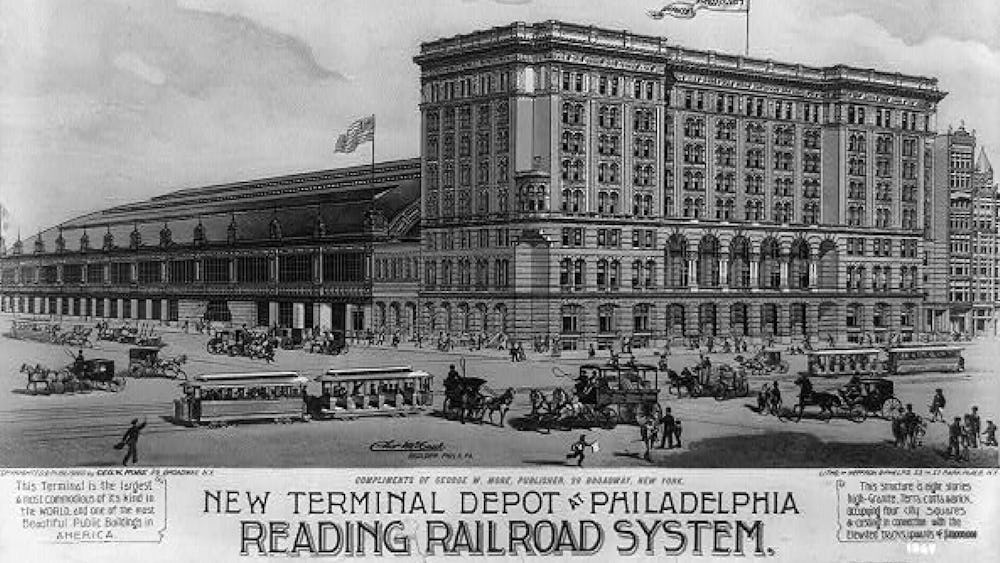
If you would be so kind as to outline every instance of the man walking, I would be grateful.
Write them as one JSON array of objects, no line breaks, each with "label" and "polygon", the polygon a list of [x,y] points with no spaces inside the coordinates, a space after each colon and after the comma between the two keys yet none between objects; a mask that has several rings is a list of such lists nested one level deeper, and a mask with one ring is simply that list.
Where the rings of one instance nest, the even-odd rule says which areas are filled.
[{"label": "man walking", "polygon": [[932,414],[931,422],[935,422],[939,420],[944,423],[946,421],[943,410],[945,408],[946,402],[942,389],[938,388],[935,391],[930,408],[931,416]]},{"label": "man walking", "polygon": [[[676,420],[672,414],[670,407],[666,407],[660,421],[663,433],[661,437],[660,446],[661,450],[665,447],[672,449],[675,447],[674,442],[676,427]],[[680,447],[679,440],[678,441],[677,447]]]},{"label": "man walking", "polygon": [[123,465],[127,465],[130,458],[133,464],[138,463],[137,444],[141,431],[146,427],[147,423],[145,417],[140,425],[137,419],[132,419],[130,427],[123,436],[121,441],[116,445],[116,449],[120,449],[123,447],[127,447],[126,453],[123,459]]},{"label": "man walking", "polygon": [[656,439],[657,429],[656,421],[652,417],[648,417],[643,423],[640,429],[641,438],[645,447],[645,452],[643,458],[647,461],[652,461],[651,456],[651,450],[653,447]]}]

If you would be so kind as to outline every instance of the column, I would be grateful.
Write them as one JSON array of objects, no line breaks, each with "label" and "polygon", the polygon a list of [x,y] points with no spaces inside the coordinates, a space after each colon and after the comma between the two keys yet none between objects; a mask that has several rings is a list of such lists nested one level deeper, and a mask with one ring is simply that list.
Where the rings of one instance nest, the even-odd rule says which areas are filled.
[{"label": "column", "polygon": [[729,291],[730,287],[729,272],[729,262],[728,258],[719,258],[719,265],[720,283],[722,287],[723,292]]},{"label": "column", "polygon": [[761,302],[751,302],[747,304],[748,331],[748,335],[752,337],[759,337],[761,333]]},{"label": "column", "polygon": [[64,298],[62,297],[57,297],[56,300],[56,310],[53,314],[61,316],[62,315],[63,307],[63,302]]},{"label": "column", "polygon": [[[720,337],[729,337],[731,334],[731,303],[727,301],[716,302],[716,323],[718,328],[717,332]],[[724,291],[729,288],[728,287],[724,287]]]},{"label": "column", "polygon": [[145,311],[147,320],[153,320],[153,305],[152,307],[153,299],[146,299],[145,307]]},{"label": "column", "polygon": [[819,286],[819,281],[817,275],[818,267],[817,261],[811,258],[808,265],[809,285],[809,290],[814,292],[818,290]]},{"label": "column", "polygon": [[292,323],[292,329],[301,329],[305,328],[304,324],[305,318],[305,304],[300,302],[294,302],[292,309],[293,316]]},{"label": "column", "polygon": [[695,253],[691,253],[689,252],[687,257],[688,261],[688,287],[693,291],[698,289],[697,278],[697,268],[698,264]]},{"label": "column", "polygon": [[116,317],[119,319],[124,319],[124,299],[118,297],[117,304]]},{"label": "column", "polygon": [[788,276],[789,278],[789,262],[783,257],[779,258],[779,263],[780,281],[779,286],[781,291],[788,291],[790,286]]},{"label": "column", "polygon": [[110,298],[103,298],[103,308],[104,318],[110,318],[111,300]]},{"label": "column", "polygon": [[130,304],[131,314],[130,318],[134,319],[138,319],[138,299],[134,298],[130,300]]},{"label": "column", "polygon": [[332,314],[333,312],[331,303],[318,303],[318,314],[315,315],[318,320],[318,323],[322,330],[329,330],[332,326]]},{"label": "column", "polygon": [[[312,254],[313,272],[313,281],[316,285],[322,283],[322,252],[317,252]],[[314,318],[318,318],[318,317],[314,311]]]},{"label": "column", "polygon": [[230,258],[228,262],[228,266],[229,274],[228,278],[231,284],[237,282],[236,262],[236,258]]},{"label": "column", "polygon": [[806,305],[806,314],[805,318],[806,326],[806,333],[811,343],[819,334],[819,303],[808,302]]},{"label": "column", "polygon": [[684,304],[685,310],[685,320],[684,335],[687,336],[698,334],[700,330],[700,309],[699,311],[700,302],[690,301]]},{"label": "column", "polygon": [[776,330],[775,337],[784,337],[790,335],[791,315],[790,304],[784,300],[776,304],[777,325]]},{"label": "column", "polygon": [[[373,310],[372,304],[369,302],[363,306],[364,315],[363,320],[363,327],[366,331],[372,327],[371,322],[373,313],[372,308]],[[455,310],[453,307],[452,314],[452,324],[454,324],[456,319],[455,314]],[[451,330],[449,326],[449,330]]]},{"label": "column", "polygon": [[759,255],[751,254],[749,263],[750,277],[750,290],[759,290]]},{"label": "column", "polygon": [[270,322],[270,326],[277,326],[279,318],[279,303],[272,301],[268,305],[268,314]]},{"label": "column", "polygon": [[353,317],[354,305],[350,303],[346,303],[344,308],[345,312],[344,325],[346,333],[351,333],[355,330],[353,324]]},{"label": "column", "polygon": [[161,308],[161,323],[165,323],[169,322],[170,318],[169,313],[169,299],[162,299],[160,304]]},{"label": "column", "polygon": [[194,276],[195,282],[203,282],[203,260],[197,258],[194,262]]}]

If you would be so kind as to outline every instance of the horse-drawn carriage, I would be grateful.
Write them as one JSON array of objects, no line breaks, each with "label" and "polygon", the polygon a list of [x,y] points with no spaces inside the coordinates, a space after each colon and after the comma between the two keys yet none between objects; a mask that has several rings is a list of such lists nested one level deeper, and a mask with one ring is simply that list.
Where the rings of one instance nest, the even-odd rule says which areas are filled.
[{"label": "horse-drawn carriage", "polygon": [[504,393],[498,394],[490,392],[485,379],[475,377],[459,376],[453,373],[444,379],[445,395],[442,411],[447,418],[458,418],[463,424],[467,421],[474,421],[481,424],[487,416],[492,424],[494,414],[499,412],[500,417],[498,425],[503,426],[505,417],[514,398],[514,392],[512,388],[508,388]]},{"label": "horse-drawn carriage", "polygon": [[349,349],[345,334],[343,331],[336,330],[323,333],[303,343],[303,349],[310,353],[316,353],[332,355],[346,354]]},{"label": "horse-drawn carriage", "polygon": [[182,367],[188,359],[185,355],[163,359],[159,357],[160,348],[154,347],[137,347],[129,349],[129,362],[126,374],[131,377],[162,377],[174,379],[182,377],[186,379],[186,373]]},{"label": "horse-drawn carriage", "polygon": [[824,391],[818,391],[814,390],[807,374],[802,374],[794,382],[800,389],[797,403],[792,406],[790,418],[796,422],[800,421],[807,407],[816,406],[820,409],[816,417],[827,422],[833,417],[845,418],[853,422],[859,423],[864,421],[867,415],[866,409],[861,400],[849,399],[842,390]]},{"label": "horse-drawn carriage", "polygon": [[711,396],[720,401],[738,397],[745,397],[750,394],[750,390],[745,367],[735,368],[727,364],[714,365],[703,362],[693,369],[686,368],[679,374],[671,370],[667,370],[668,381],[667,386],[668,393],[681,397],[684,391],[691,397]]},{"label": "horse-drawn carriage", "polygon": [[63,330],[57,325],[54,330],[51,341],[52,343],[62,345],[81,348],[93,348],[93,344],[91,337],[93,329],[80,325],[75,325],[68,330]]},{"label": "horse-drawn carriage", "polygon": [[750,371],[754,376],[759,376],[774,373],[784,374],[788,372],[790,367],[788,362],[782,358],[782,351],[774,348],[763,348],[753,356],[747,357],[740,355],[735,358],[740,367]]},{"label": "horse-drawn carriage", "polygon": [[[624,362],[619,361],[606,364],[586,364],[580,367],[572,394],[561,388],[555,388],[549,397],[540,389],[531,390],[531,417],[539,427],[549,429],[553,427],[572,428],[599,426],[605,428],[612,428],[619,423],[630,424],[640,424],[649,418],[660,420],[663,411],[659,403],[659,383],[657,366],[640,364],[631,360]],[[556,376],[567,377],[557,367]]]},{"label": "horse-drawn carriage", "polygon": [[902,402],[894,394],[894,386],[891,380],[884,378],[865,378],[855,377],[838,392],[848,406],[860,405],[867,416],[878,416],[887,420],[891,419],[902,410]]},{"label": "horse-drawn carriage", "polygon": [[274,345],[270,336],[265,333],[239,329],[234,330],[220,330],[213,334],[206,343],[206,349],[210,354],[247,357],[253,359],[264,359],[270,362],[274,360]]},{"label": "horse-drawn carriage", "polygon": [[31,366],[23,363],[20,371],[27,374],[28,379],[26,389],[34,394],[38,393],[43,386],[46,394],[99,390],[116,392],[125,387],[125,379],[115,374],[114,361],[106,359],[90,359],[74,363],[61,369],[50,369],[38,364]]}]

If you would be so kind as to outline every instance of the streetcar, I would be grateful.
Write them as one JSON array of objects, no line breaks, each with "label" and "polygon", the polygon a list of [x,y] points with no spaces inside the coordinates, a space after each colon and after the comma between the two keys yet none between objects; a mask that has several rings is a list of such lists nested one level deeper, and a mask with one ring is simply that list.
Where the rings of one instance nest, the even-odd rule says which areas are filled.
[{"label": "streetcar", "polygon": [[269,420],[281,422],[306,419],[305,389],[308,379],[295,372],[251,372],[245,373],[200,374],[181,385],[183,395],[174,401],[174,421],[193,426],[203,424],[215,425],[258,420]]},{"label": "streetcar", "polygon": [[887,367],[889,373],[896,374],[903,374],[929,372],[956,372],[964,370],[964,358],[962,354],[963,348],[958,346],[930,345],[932,346],[913,346],[889,348],[887,352],[888,356]]},{"label": "streetcar", "polygon": [[433,376],[423,370],[416,370],[409,366],[391,367],[332,369],[314,379],[321,385],[321,394],[317,397],[307,396],[308,413],[314,418],[350,418],[377,415],[400,416],[425,412],[433,406]]},{"label": "streetcar", "polygon": [[812,351],[808,353],[808,375],[813,376],[871,375],[882,373],[883,368],[880,359],[881,350],[877,348],[848,348],[844,349],[829,349]]}]

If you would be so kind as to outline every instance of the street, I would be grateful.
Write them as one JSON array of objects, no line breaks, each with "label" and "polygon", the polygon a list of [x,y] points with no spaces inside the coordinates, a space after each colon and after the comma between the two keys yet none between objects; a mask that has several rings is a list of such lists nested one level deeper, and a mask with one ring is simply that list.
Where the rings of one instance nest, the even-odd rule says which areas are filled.
[{"label": "street", "polygon": [[[836,418],[826,422],[809,416],[796,423],[755,412],[757,391],[765,382],[778,381],[786,405],[797,397],[794,375],[805,368],[805,356],[790,356],[789,374],[750,379],[750,397],[718,401],[713,398],[679,398],[667,394],[661,379],[660,404],[670,407],[683,426],[683,448],[654,450],[651,462],[644,460],[638,426],[622,424],[613,429],[553,430],[549,433],[520,429],[530,409],[527,387],[572,387],[573,380],[556,376],[553,367],[574,375],[585,357],[557,358],[528,353],[528,361],[512,363],[502,351],[440,353],[406,344],[399,350],[353,345],[347,355],[331,357],[294,350],[278,350],[275,363],[207,354],[204,335],[167,332],[161,358],[186,354],[188,375],[217,372],[293,370],[312,378],[330,368],[410,365],[434,374],[435,405],[442,404],[442,382],[450,366],[465,358],[467,375],[485,378],[494,393],[512,386],[518,392],[504,426],[458,422],[434,413],[405,417],[380,417],[284,424],[264,423],[192,428],[171,423],[172,402],[179,394],[179,381],[166,379],[131,379],[120,393],[33,394],[25,390],[26,375],[19,372],[22,362],[62,368],[77,351],[49,344],[0,338],[0,368],[5,389],[0,395],[0,457],[4,466],[52,467],[113,465],[121,463],[122,452],[112,448],[135,417],[149,421],[139,440],[139,465],[171,466],[244,467],[563,466],[570,446],[582,434],[599,444],[599,451],[588,452],[583,466],[762,467],[958,467],[959,463],[946,459],[947,425],[930,423],[922,446],[913,450],[894,447],[889,421],[874,417],[858,423]],[[895,395],[925,418],[935,387],[945,390],[949,420],[977,405],[984,422],[1000,418],[1000,394],[996,388],[1000,349],[995,339],[968,343],[965,374],[924,374],[894,377]],[[418,440],[444,444],[441,452],[406,453],[370,451],[372,442]],[[128,366],[128,345],[99,341],[94,349],[84,350],[86,358],[111,358],[119,371]],[[979,448],[961,466],[997,467],[997,448]],[[673,370],[696,364],[698,352],[675,349],[669,363]],[[816,390],[832,390],[845,384],[846,378],[813,380]],[[637,360],[656,363],[652,350],[637,350]],[[732,362],[732,355],[713,354],[713,362]],[[309,393],[319,394],[318,384],[311,383]],[[10,318],[0,321],[5,334]]]}]

